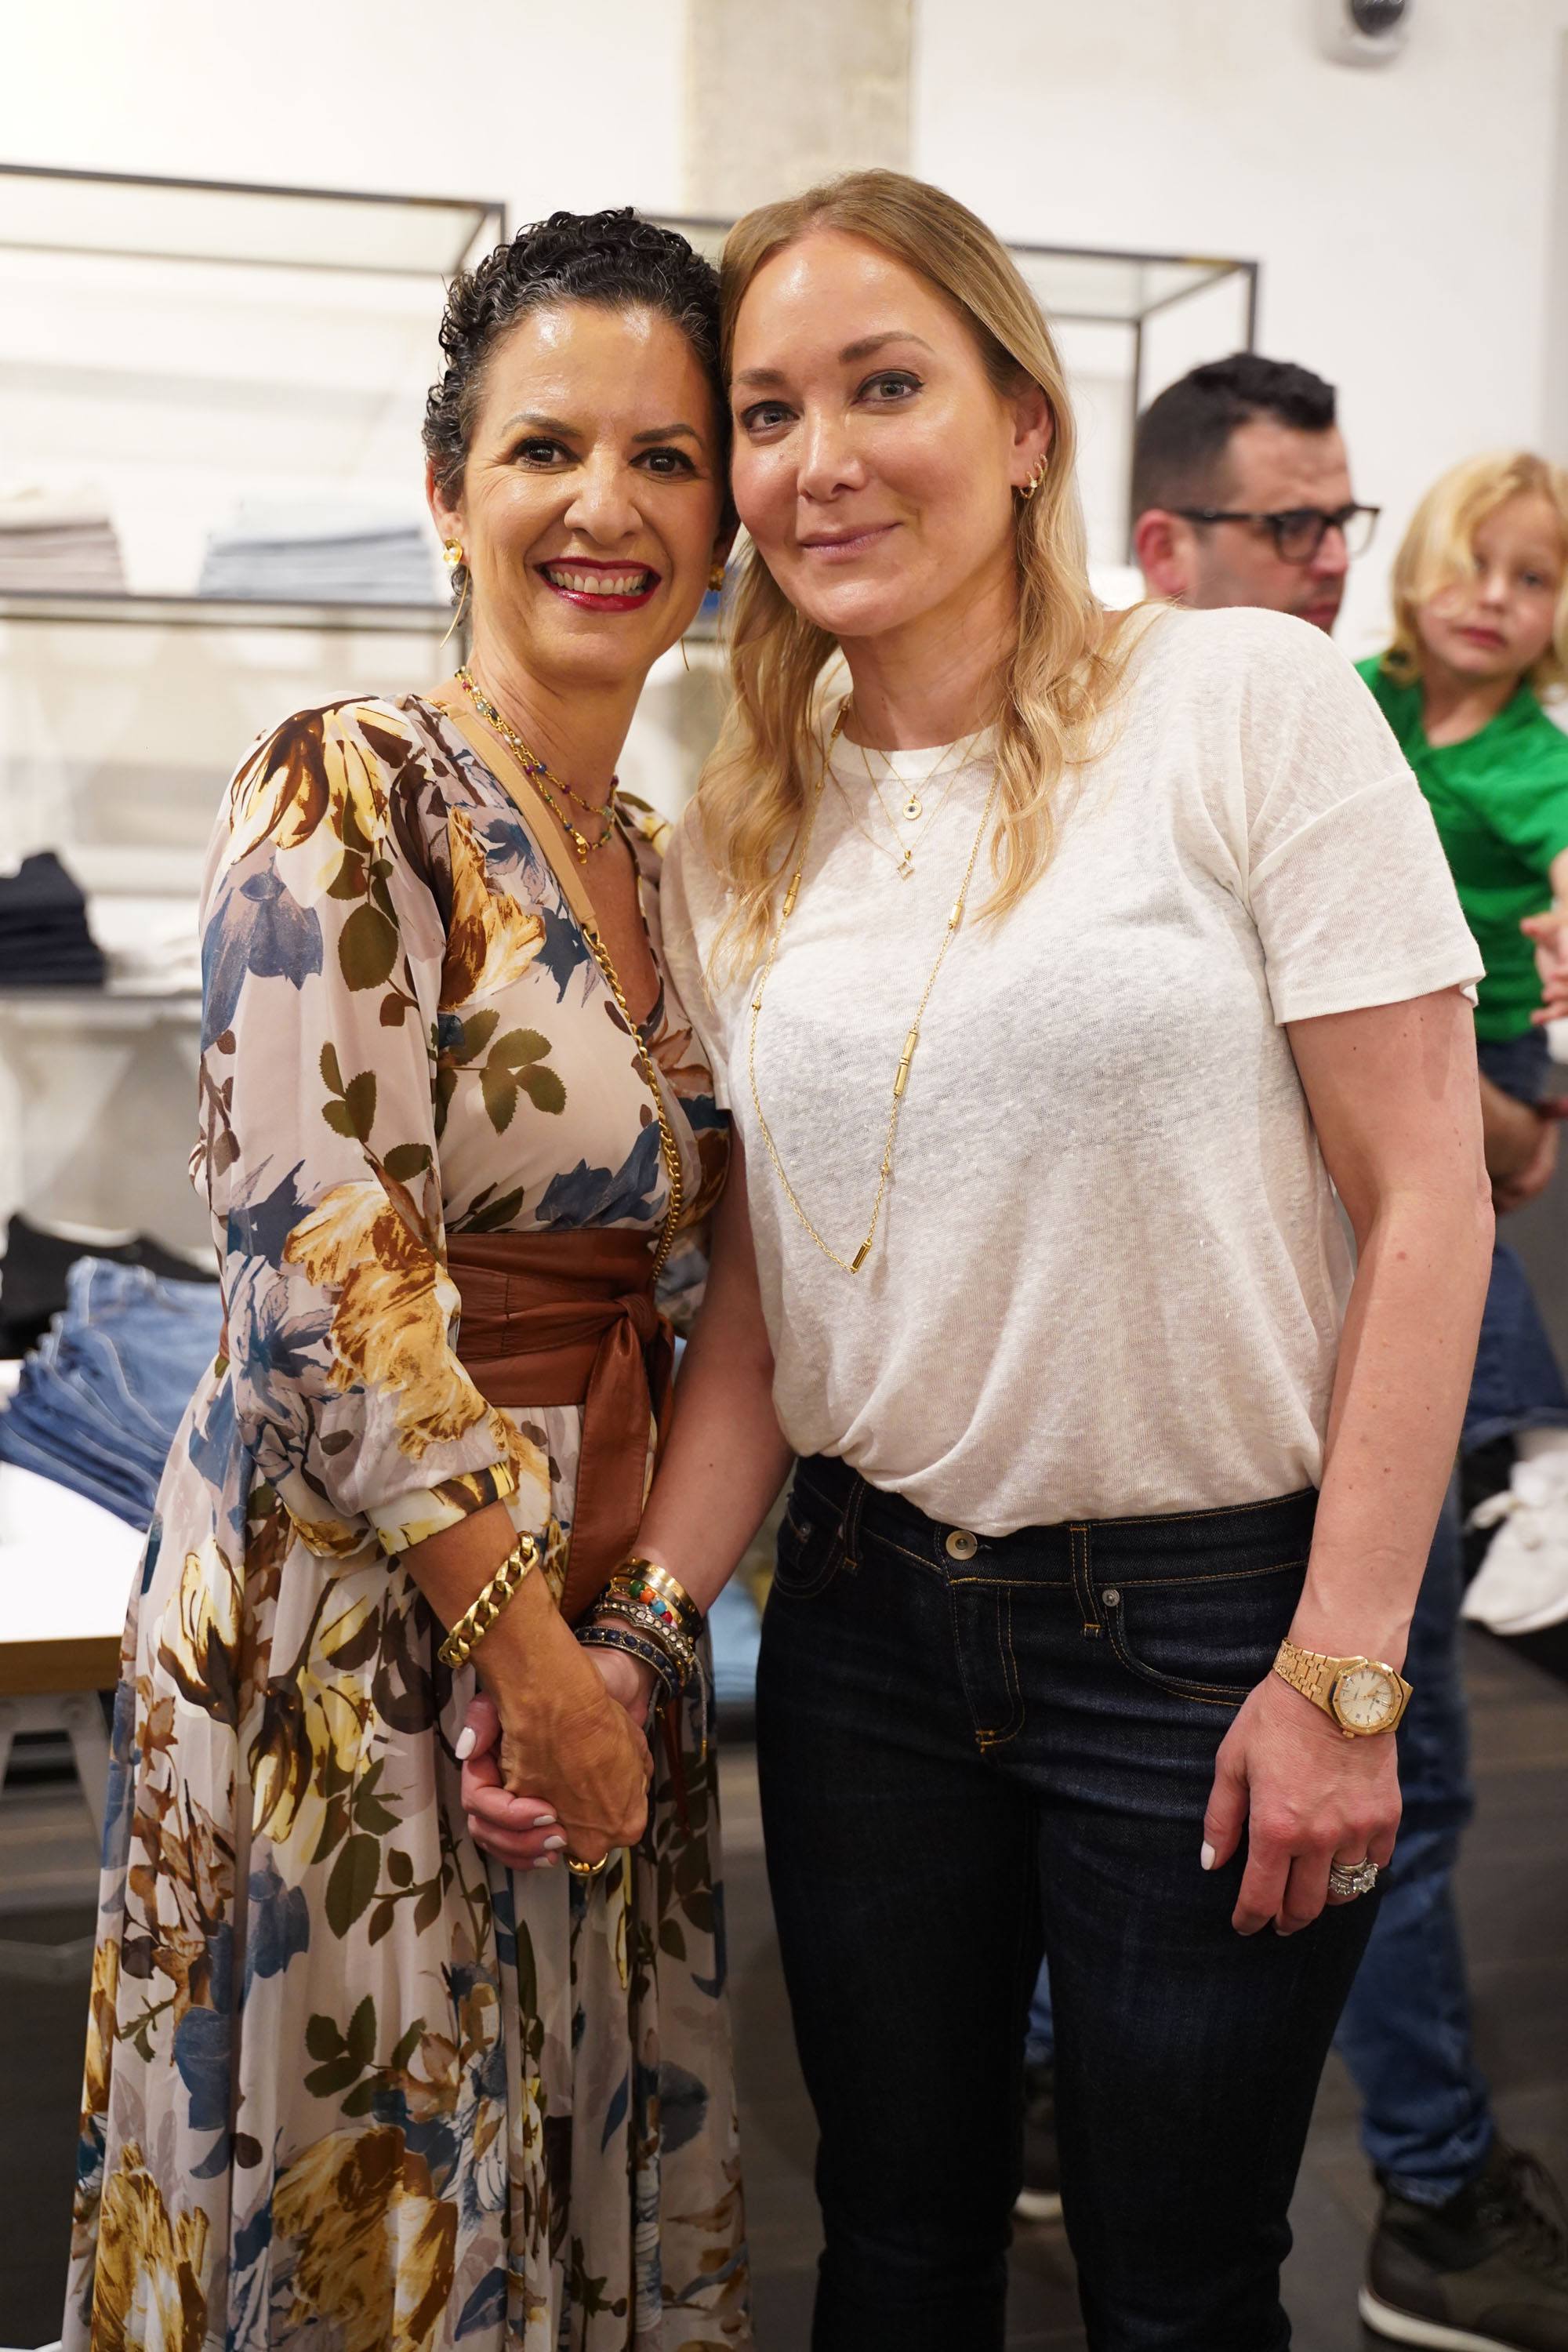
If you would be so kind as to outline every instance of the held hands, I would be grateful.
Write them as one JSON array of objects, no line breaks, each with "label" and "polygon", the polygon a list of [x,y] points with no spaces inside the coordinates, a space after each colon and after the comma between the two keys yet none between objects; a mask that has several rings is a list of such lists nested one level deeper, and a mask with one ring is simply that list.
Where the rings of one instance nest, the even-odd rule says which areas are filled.
[{"label": "held hands", "polygon": [[[643,1731],[653,1678],[645,1667],[612,1651],[582,1651],[573,1640],[570,1646],[592,1684],[587,1711],[597,1736],[584,1746],[574,1738],[551,1750],[552,1734],[540,1723],[529,1738],[507,1733],[495,1697],[480,1689],[470,1703],[457,1752],[463,1761],[462,1799],[470,1832],[480,1848],[511,1869],[552,1866],[564,1851],[584,1863],[595,1861],[615,1847],[633,1843],[643,1832],[652,1762]],[[581,1777],[627,1755],[636,1759],[636,1788],[629,1790],[623,1776],[616,1785],[636,1801],[609,1828],[604,1807],[605,1790]]]},{"label": "held hands", "polygon": [[1219,1749],[1205,1826],[1204,1867],[1218,1870],[1232,1858],[1246,1831],[1249,1851],[1232,1924],[1245,1937],[1271,1924],[1285,1936],[1309,1925],[1334,1897],[1328,1890],[1330,1863],[1349,1866],[1368,1859],[1383,1867],[1392,1857],[1401,1811],[1395,1740],[1392,1735],[1347,1739],[1326,1716],[1271,1672],[1247,1697]]}]

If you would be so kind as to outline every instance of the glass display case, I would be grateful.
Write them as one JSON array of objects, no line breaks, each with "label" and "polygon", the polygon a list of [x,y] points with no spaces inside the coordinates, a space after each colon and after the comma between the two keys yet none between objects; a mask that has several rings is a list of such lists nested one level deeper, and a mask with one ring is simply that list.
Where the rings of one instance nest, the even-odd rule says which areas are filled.
[{"label": "glass display case", "polygon": [[[505,235],[497,202],[199,183],[0,165],[0,869],[53,848],[116,939],[189,919],[219,791],[247,742],[288,710],[351,692],[398,691],[433,681],[452,665],[450,604],[425,501],[420,428],[426,393],[440,364],[437,333],[446,281]],[[20,1202],[53,1216],[109,1227],[137,1225],[194,1244],[205,1223],[183,1180],[198,999],[188,953],[161,991],[144,956],[134,978],[111,969],[107,989],[0,990],[0,1215]]]}]

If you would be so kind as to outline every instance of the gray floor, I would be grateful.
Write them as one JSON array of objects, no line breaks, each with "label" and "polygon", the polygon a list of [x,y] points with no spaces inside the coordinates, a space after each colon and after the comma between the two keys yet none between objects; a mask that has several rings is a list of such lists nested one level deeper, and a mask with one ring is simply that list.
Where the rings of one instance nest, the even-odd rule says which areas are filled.
[{"label": "gray floor", "polygon": [[[1568,1879],[1561,1826],[1568,1814],[1568,1688],[1478,1634],[1469,1646],[1480,1807],[1460,1879],[1482,2050],[1505,2128],[1568,2176]],[[817,2235],[810,2181],[813,2128],[790,2045],[763,1866],[751,1752],[734,1746],[725,1764],[732,1976],[760,2352],[805,2352]],[[58,2335],[86,1983],[81,1975],[61,1982],[7,1983],[0,1999],[0,2210],[5,2259],[0,2267],[0,2346],[34,2347]],[[1294,2213],[1298,2241],[1288,2284],[1299,2352],[1360,2352],[1353,2294],[1373,2200],[1356,2144],[1354,2099],[1336,2061],[1324,2084]],[[0,1885],[53,1885],[58,1909],[30,1920],[0,1920],[0,1933],[62,1937],[90,1927],[90,1914],[75,1896],[91,1865],[85,1823],[68,1791],[9,1792],[0,1809]],[[1016,2243],[1009,2343],[1016,2352],[1082,2352],[1070,2259],[1058,2230],[1026,2231]]]}]

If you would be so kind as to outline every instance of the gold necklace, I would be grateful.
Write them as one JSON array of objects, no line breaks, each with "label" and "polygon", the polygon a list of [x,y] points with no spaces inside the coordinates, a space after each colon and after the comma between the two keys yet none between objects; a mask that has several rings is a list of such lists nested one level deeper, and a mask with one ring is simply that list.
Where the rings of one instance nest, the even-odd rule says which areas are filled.
[{"label": "gold necklace", "polygon": [[784,1192],[799,1223],[822,1254],[842,1271],[858,1276],[868,1258],[875,1239],[892,1165],[899,1120],[925,1013],[953,936],[962,923],[973,873],[989,825],[998,787],[999,772],[994,767],[979,829],[974,838],[957,898],[949,915],[938,952],[925,984],[898,1065],[878,1184],[867,1234],[852,1259],[845,1260],[819,1234],[798,1197],[784,1169],[761,1103],[755,1067],[757,1034],[765,990],[797,898],[830,760],[848,707],[847,699],[841,705],[826,747],[796,863],[784,898],[769,950],[752,996],[748,1052],[748,1078],[759,1130]]},{"label": "gold necklace", "polygon": [[[968,755],[978,735],[978,730],[957,747],[957,757],[952,762],[946,785],[938,800],[909,843],[904,841],[889,812],[863,747],[859,746],[868,780],[900,853],[894,863],[901,879],[912,875],[914,856],[944,808],[967,762]],[[927,782],[928,792],[947,763],[944,759]],[[920,807],[917,796],[911,793],[909,800]],[[905,802],[906,813],[910,802]],[[835,771],[835,782],[839,781]]]},{"label": "gold necklace", "polygon": [[[485,722],[499,735],[516,757],[526,776],[571,839],[580,861],[585,864],[591,853],[605,845],[619,830],[614,797],[618,779],[612,778],[609,799],[602,805],[587,802],[533,753],[504,716],[482,692],[466,664],[458,669],[456,676]],[[585,835],[554,797],[552,786],[602,818],[603,829],[594,839]]]}]

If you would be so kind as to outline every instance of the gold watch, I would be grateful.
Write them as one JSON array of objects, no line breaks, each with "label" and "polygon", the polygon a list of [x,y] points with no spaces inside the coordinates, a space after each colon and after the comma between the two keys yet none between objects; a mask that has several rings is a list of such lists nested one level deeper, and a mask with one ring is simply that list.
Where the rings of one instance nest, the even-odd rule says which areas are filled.
[{"label": "gold watch", "polygon": [[1412,1696],[1412,1686],[1389,1664],[1361,1655],[1335,1656],[1306,1650],[1287,1640],[1280,1643],[1272,1670],[1308,1700],[1331,1717],[1345,1738],[1375,1736],[1395,1729]]}]

